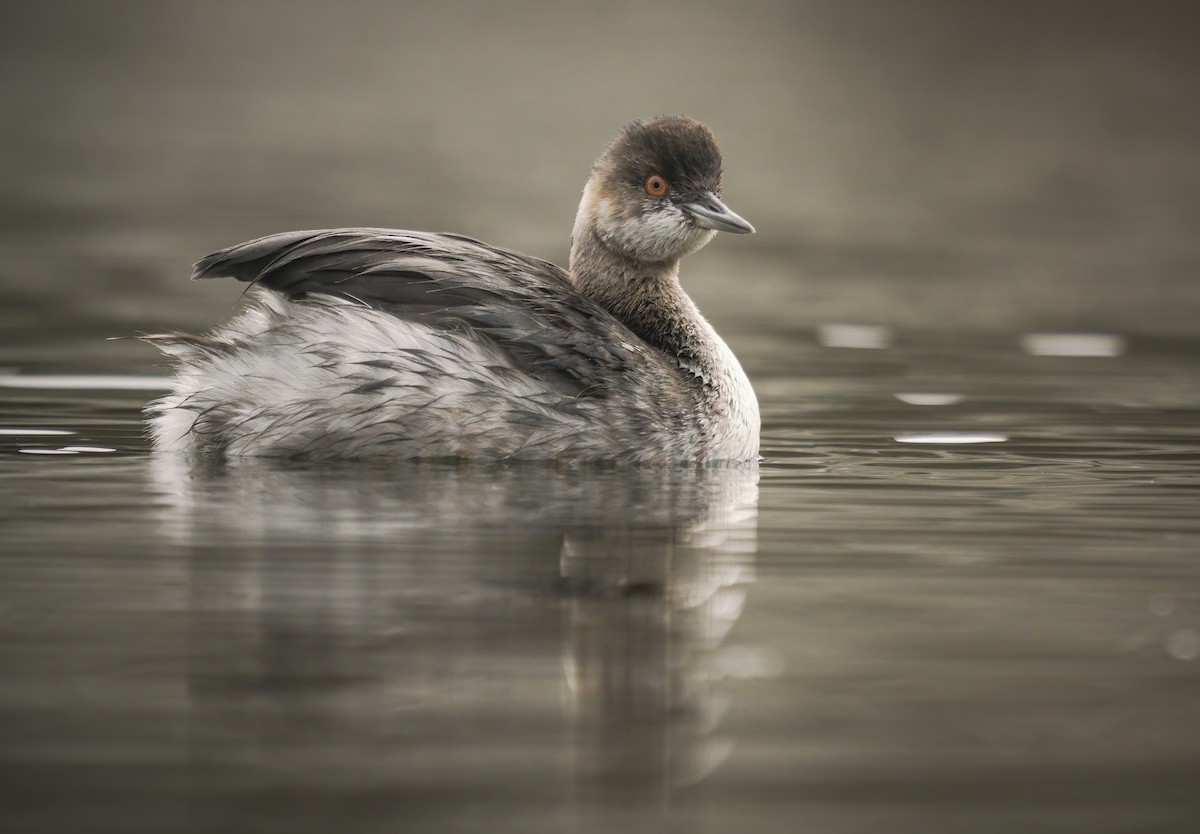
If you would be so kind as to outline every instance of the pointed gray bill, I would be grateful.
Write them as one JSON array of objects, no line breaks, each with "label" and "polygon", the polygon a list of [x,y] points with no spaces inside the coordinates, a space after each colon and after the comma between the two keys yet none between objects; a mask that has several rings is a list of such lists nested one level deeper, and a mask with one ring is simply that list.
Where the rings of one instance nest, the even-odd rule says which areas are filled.
[{"label": "pointed gray bill", "polygon": [[751,224],[728,208],[714,195],[708,192],[700,200],[680,204],[680,207],[698,227],[737,234],[748,234],[756,231]]}]

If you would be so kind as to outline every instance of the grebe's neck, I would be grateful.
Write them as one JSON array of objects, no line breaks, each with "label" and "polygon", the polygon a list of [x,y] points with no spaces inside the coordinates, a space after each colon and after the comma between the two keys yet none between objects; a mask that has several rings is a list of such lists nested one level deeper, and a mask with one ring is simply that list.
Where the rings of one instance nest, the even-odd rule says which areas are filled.
[{"label": "grebe's neck", "polygon": [[677,359],[680,365],[705,381],[711,380],[710,366],[716,354],[714,340],[720,340],[680,285],[678,260],[653,263],[636,260],[613,250],[590,223],[577,224],[573,239],[569,265],[570,280],[577,290],[605,308],[647,343]]},{"label": "grebe's neck", "polygon": [[628,258],[609,247],[591,224],[577,224],[569,266],[569,276],[576,289],[610,311],[645,342],[669,356],[693,380],[710,421],[708,428],[713,456],[738,460],[753,459],[758,450],[760,417],[754,390],[735,356],[682,289],[678,275],[679,261],[649,263]]}]

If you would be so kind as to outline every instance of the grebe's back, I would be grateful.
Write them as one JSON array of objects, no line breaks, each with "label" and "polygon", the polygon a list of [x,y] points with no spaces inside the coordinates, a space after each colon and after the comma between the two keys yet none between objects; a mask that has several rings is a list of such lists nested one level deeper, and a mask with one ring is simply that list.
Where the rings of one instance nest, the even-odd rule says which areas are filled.
[{"label": "grebe's back", "polygon": [[147,337],[177,361],[177,390],[154,404],[153,436],[159,449],[200,448],[224,453],[308,457],[426,457],[619,459],[641,461],[683,459],[698,396],[667,358],[641,341],[609,313],[574,290],[557,266],[458,236],[370,229],[344,229],[272,235],[215,253],[196,264],[195,277],[231,276],[252,284],[255,303],[210,337],[171,335]]}]

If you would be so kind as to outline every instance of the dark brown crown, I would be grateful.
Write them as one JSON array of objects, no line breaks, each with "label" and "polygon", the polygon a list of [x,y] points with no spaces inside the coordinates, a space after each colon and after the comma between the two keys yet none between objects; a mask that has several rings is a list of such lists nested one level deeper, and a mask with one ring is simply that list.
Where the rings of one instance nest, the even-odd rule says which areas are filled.
[{"label": "dark brown crown", "polygon": [[660,116],[647,120],[639,120],[628,123],[610,144],[597,164],[598,168],[639,188],[649,174],[659,174],[667,179],[673,193],[680,194],[709,190],[719,194],[722,173],[721,155],[713,134],[703,123],[681,116]]}]

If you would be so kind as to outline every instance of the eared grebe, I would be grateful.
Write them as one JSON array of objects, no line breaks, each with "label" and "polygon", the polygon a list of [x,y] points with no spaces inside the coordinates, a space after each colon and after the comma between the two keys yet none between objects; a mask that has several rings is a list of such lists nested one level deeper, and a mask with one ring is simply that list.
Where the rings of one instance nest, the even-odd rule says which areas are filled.
[{"label": "eared grebe", "polygon": [[155,448],[224,454],[326,458],[397,457],[608,460],[623,462],[744,461],[757,459],[760,415],[754,391],[735,357],[679,285],[678,262],[720,232],[751,233],[754,228],[720,202],[721,156],[710,129],[691,119],[673,116],[629,123],[593,165],[574,224],[569,270],[458,235],[375,229],[304,231],[270,235],[213,254],[196,263],[194,278],[230,276],[253,285],[251,305],[210,336],[158,335],[144,337],[174,359],[173,392],[147,406]]}]

